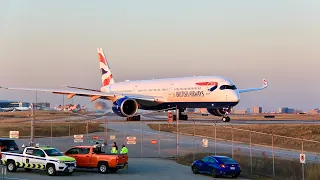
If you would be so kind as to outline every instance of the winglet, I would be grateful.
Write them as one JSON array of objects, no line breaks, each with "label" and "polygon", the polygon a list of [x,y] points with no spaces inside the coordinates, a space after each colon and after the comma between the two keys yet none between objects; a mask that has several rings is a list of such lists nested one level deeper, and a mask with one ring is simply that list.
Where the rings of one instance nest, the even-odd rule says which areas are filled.
[{"label": "winglet", "polygon": [[262,89],[266,88],[268,85],[268,83],[266,79],[263,79],[263,85]]}]

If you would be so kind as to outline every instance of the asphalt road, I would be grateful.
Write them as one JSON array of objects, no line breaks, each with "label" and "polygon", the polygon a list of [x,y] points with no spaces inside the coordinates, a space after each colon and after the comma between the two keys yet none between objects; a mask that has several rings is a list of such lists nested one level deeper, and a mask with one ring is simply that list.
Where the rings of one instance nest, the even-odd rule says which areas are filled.
[{"label": "asphalt road", "polygon": [[[207,175],[193,174],[190,167],[181,165],[171,160],[157,159],[151,159],[129,158],[129,168],[126,170],[121,170],[115,173],[105,174],[101,174],[96,171],[98,170],[91,169],[93,170],[85,169],[80,169],[75,172],[70,176],[65,175],[61,175],[53,177],[47,175],[45,171],[39,171],[25,172],[23,168],[16,171],[18,172],[12,173],[8,173],[5,180],[53,180],[53,179],[66,180],[75,179],[79,180],[98,179],[106,179],[139,180],[172,180],[176,179],[191,180],[197,179],[198,180],[209,180],[213,179],[212,177]],[[239,177],[238,180],[246,180],[243,178]],[[216,179],[222,179],[221,177]]]}]

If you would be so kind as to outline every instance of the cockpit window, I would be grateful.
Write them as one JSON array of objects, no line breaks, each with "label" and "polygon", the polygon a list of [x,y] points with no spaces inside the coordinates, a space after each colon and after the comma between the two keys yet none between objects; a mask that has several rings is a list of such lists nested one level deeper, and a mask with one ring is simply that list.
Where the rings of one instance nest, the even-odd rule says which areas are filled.
[{"label": "cockpit window", "polygon": [[237,89],[235,85],[222,85],[221,87],[220,85],[220,90],[230,89],[233,90]]}]

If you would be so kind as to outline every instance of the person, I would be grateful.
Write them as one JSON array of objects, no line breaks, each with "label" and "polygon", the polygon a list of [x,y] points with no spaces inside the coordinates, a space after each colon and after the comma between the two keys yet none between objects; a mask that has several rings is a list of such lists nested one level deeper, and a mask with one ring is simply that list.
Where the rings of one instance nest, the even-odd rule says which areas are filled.
[{"label": "person", "polygon": [[117,154],[118,152],[118,147],[116,143],[117,142],[114,142],[112,147],[111,152],[113,154]]},{"label": "person", "polygon": [[128,147],[127,149],[123,143],[122,148],[120,152],[120,154],[128,154]]}]

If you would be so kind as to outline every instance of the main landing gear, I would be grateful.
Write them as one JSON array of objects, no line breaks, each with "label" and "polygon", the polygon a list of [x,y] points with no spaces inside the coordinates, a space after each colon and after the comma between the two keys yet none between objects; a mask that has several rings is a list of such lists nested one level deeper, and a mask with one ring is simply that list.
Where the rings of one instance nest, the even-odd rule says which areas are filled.
[{"label": "main landing gear", "polygon": [[126,121],[140,121],[141,120],[141,116],[139,115],[136,116],[128,117],[127,116]]},{"label": "main landing gear", "polygon": [[[179,110],[179,120],[188,120],[188,115],[185,115],[181,113],[184,112],[184,109],[180,109],[182,110]],[[175,114],[174,116],[173,114],[173,120],[176,120],[177,119]]]}]

